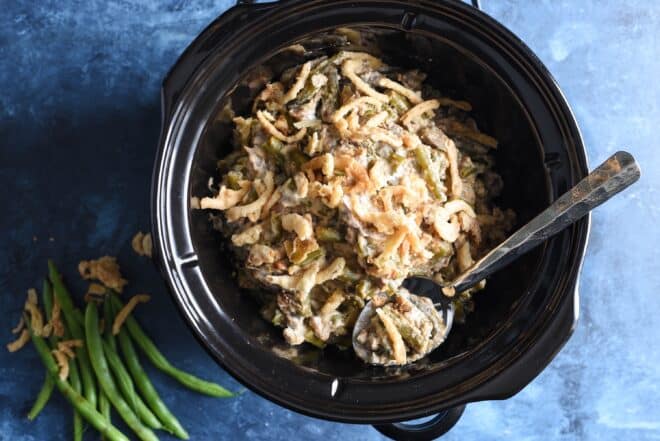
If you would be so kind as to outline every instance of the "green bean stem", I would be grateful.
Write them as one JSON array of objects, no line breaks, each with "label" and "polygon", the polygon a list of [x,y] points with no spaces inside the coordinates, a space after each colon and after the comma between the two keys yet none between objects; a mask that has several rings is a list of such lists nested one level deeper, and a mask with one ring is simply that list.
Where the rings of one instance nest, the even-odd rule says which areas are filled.
[{"label": "green bean stem", "polygon": [[153,429],[160,429],[163,427],[159,420],[151,411],[135,391],[133,381],[117,352],[113,350],[107,342],[103,341],[103,348],[106,359],[116,379],[120,389],[130,406],[142,421],[149,427]]},{"label": "green bean stem", "polygon": [[65,397],[84,418],[103,435],[110,441],[129,441],[129,439],[116,428],[96,410],[94,406],[74,389],[70,384],[60,379],[58,375],[58,368],[48,346],[43,338],[35,336],[30,330],[32,341],[38,353],[48,372],[54,380],[56,386]]},{"label": "green bean stem", "polygon": [[[80,312],[74,307],[71,296],[62,281],[61,277],[52,260],[48,260],[50,282],[53,284],[54,293],[64,315],[65,322],[74,338],[85,342],[85,337],[80,316]],[[96,387],[88,354],[84,348],[76,348],[75,353],[80,366],[80,372],[83,384],[84,396],[95,409],[97,405],[97,398]]]},{"label": "green bean stem", "polygon": [[103,350],[101,337],[99,331],[98,314],[95,302],[88,302],[85,314],[85,324],[86,344],[92,366],[99,382],[104,392],[122,418],[126,423],[136,434],[142,441],[154,441],[158,439],[152,430],[144,426],[137,416],[119,393],[110,372]]},{"label": "green bean stem", "polygon": [[126,330],[121,329],[119,335],[119,341],[126,364],[138,387],[144,398],[154,412],[160,419],[165,427],[171,431],[176,436],[182,439],[189,439],[188,434],[173,414],[169,410],[161,399],[152,383],[143,369],[139,361],[136,351]]},{"label": "green bean stem", "polygon": [[[153,342],[143,331],[135,319],[130,314],[124,323],[133,339],[157,368],[174,378],[187,387],[195,391],[208,395],[216,397],[233,397],[232,393],[216,383],[208,382],[181,370],[173,366],[169,362],[157,348]],[[117,296],[113,294],[110,297],[114,303],[116,309],[120,309],[123,305]]]}]

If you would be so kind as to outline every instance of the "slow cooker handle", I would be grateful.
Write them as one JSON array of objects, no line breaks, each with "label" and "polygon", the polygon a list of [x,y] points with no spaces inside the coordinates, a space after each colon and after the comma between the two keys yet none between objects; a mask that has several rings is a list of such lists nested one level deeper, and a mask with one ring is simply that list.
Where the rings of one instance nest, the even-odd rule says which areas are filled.
[{"label": "slow cooker handle", "polygon": [[404,422],[375,425],[373,427],[382,434],[396,441],[427,441],[435,439],[443,435],[447,432],[457,423],[465,409],[465,405],[461,405],[443,411],[437,414],[427,421],[420,423],[408,423]]}]

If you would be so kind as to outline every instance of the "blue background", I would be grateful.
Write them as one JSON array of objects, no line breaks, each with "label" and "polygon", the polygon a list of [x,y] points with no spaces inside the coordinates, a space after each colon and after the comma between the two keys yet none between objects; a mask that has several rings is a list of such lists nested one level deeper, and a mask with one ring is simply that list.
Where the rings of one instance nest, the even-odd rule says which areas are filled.
[{"label": "blue background", "polygon": [[[0,7],[0,208],[0,341],[8,342],[28,287],[39,285],[48,257],[54,257],[73,286],[82,291],[75,269],[78,259],[117,254],[131,283],[127,293],[150,292],[153,304],[140,308],[139,318],[168,356],[184,368],[216,380],[236,390],[240,386],[212,362],[182,322],[152,264],[131,252],[129,240],[138,229],[149,229],[149,179],[159,130],[159,85],[166,71],[202,28],[231,4],[227,1],[193,0],[53,0],[25,1],[5,0]],[[594,212],[590,245],[581,279],[581,318],[572,339],[544,372],[518,395],[506,401],[471,404],[446,440],[531,439],[579,440],[660,439],[660,294],[658,221],[660,216],[658,122],[660,118],[660,1],[507,1],[483,0],[485,11],[513,30],[539,55],[556,77],[572,105],[584,135],[592,167],[621,147],[634,153],[645,172],[639,184]],[[219,400],[194,395],[153,371],[157,387],[195,439],[277,439],[376,440],[382,437],[369,427],[329,423],[292,413],[248,392],[233,400]],[[34,424],[24,417],[42,381],[43,371],[31,347],[12,355],[0,349],[0,440],[70,440],[71,412],[58,393]]]}]

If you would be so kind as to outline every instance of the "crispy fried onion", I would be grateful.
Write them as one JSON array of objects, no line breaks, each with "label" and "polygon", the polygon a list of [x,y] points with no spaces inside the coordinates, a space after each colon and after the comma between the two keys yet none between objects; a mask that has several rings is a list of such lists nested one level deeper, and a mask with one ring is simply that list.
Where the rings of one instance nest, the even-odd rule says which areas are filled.
[{"label": "crispy fried onion", "polygon": [[428,222],[431,223],[438,236],[444,240],[451,243],[455,242],[458,238],[461,224],[455,214],[462,211],[474,219],[476,215],[472,207],[463,200],[457,199],[448,202],[442,207],[436,205],[429,210]]},{"label": "crispy fried onion", "polygon": [[224,210],[233,207],[239,203],[247,193],[250,187],[249,181],[245,180],[239,182],[240,189],[233,190],[223,185],[216,196],[212,197],[205,197],[200,200],[200,207],[203,209],[209,209]]},{"label": "crispy fried onion", "polygon": [[263,231],[263,227],[262,224],[256,224],[245,229],[239,233],[234,234],[231,238],[232,242],[235,246],[242,246],[255,244],[259,239]]},{"label": "crispy fried onion", "polygon": [[282,103],[285,104],[290,101],[296,98],[298,94],[303,88],[308,78],[311,71],[311,64],[313,64],[309,61],[303,64],[297,77],[295,82],[282,98]]},{"label": "crispy fried onion", "polygon": [[333,156],[329,153],[325,153],[325,154],[317,156],[302,165],[302,169],[303,171],[320,169],[325,176],[332,176],[334,172],[335,166],[335,161]]},{"label": "crispy fried onion", "polygon": [[265,278],[267,282],[276,285],[285,290],[296,292],[302,295],[307,295],[314,286],[339,277],[342,273],[346,263],[344,258],[339,257],[322,270],[320,269],[321,261],[314,261],[302,274],[288,275],[267,275]]},{"label": "crispy fried onion", "polygon": [[152,257],[152,238],[150,233],[142,233],[140,230],[133,238],[131,243],[133,249],[138,255],[143,256]]},{"label": "crispy fried onion", "polygon": [[392,350],[392,357],[397,364],[404,364],[406,360],[406,351],[402,336],[393,322],[380,308],[376,308],[376,312],[387,334]]},{"label": "crispy fried onion", "polygon": [[411,103],[415,105],[421,103],[422,101],[421,93],[412,90],[388,78],[384,77],[379,80],[378,85],[385,88],[392,90],[407,98]]},{"label": "crispy fried onion", "polygon": [[76,357],[73,348],[79,348],[84,346],[82,340],[67,340],[58,342],[57,348],[52,350],[52,353],[56,361],[59,371],[58,377],[64,382],[68,377],[69,373],[69,361]]},{"label": "crispy fried onion", "polygon": [[307,128],[302,128],[295,134],[291,136],[288,136],[284,134],[268,120],[273,118],[269,113],[265,111],[259,110],[256,114],[259,121],[265,131],[279,140],[286,143],[295,143],[303,139],[307,132]]},{"label": "crispy fried onion", "polygon": [[333,113],[331,118],[332,122],[336,123],[343,119],[348,113],[354,110],[361,110],[363,111],[368,109],[367,105],[368,106],[372,106],[379,110],[382,103],[378,100],[370,96],[366,96],[357,98],[345,104],[338,109]]},{"label": "crispy fried onion", "polygon": [[105,286],[118,292],[122,292],[123,288],[128,282],[124,279],[122,277],[119,266],[116,261],[116,258],[109,256],[104,256],[96,260],[84,261],[80,261],[78,268],[80,274],[83,279],[90,280],[98,280]]},{"label": "crispy fried onion", "polygon": [[405,126],[410,128],[412,123],[421,117],[424,113],[433,111],[441,105],[437,99],[432,99],[430,100],[424,101],[416,105],[410,109],[401,117],[401,121]]},{"label": "crispy fried onion", "polygon": [[6,345],[8,351],[13,353],[19,350],[27,344],[30,340],[30,332],[26,329],[22,329],[18,338],[11,342]]},{"label": "crispy fried onion", "polygon": [[287,231],[291,232],[295,232],[299,239],[306,240],[313,236],[313,227],[310,215],[304,216],[294,213],[290,213],[282,216],[281,219],[282,228]]},{"label": "crispy fried onion", "polygon": [[273,192],[274,188],[273,173],[272,171],[268,171],[262,180],[255,180],[254,186],[259,196],[256,200],[248,204],[240,206],[236,206],[229,208],[226,212],[226,217],[229,222],[233,222],[239,219],[246,217],[252,222],[256,222],[260,216],[262,208],[263,208]]},{"label": "crispy fried onion", "polygon": [[51,318],[50,322],[52,326],[52,332],[54,336],[61,337],[64,335],[64,325],[62,321],[61,312],[61,307],[58,301],[56,296],[53,296],[53,306],[51,314]]},{"label": "crispy fried onion", "polygon": [[28,291],[27,299],[24,306],[24,310],[28,313],[30,326],[34,334],[37,336],[49,337],[50,333],[50,327],[46,328],[45,325],[43,315],[38,305],[36,290],[31,287]]},{"label": "crispy fried onion", "polygon": [[121,327],[138,303],[145,303],[150,300],[150,296],[145,294],[140,294],[132,297],[117,314],[112,325],[112,334],[117,335],[120,331]]},{"label": "crispy fried onion", "polygon": [[376,91],[368,84],[358,76],[358,71],[363,65],[362,60],[352,59],[345,60],[342,65],[342,74],[350,80],[355,86],[358,91],[377,100],[382,103],[387,103],[390,98],[386,95]]}]

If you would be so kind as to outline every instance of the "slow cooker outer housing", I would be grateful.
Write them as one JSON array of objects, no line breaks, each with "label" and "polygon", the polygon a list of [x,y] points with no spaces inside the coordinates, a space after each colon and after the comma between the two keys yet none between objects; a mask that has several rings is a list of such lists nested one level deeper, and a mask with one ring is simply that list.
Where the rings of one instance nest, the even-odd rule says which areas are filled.
[{"label": "slow cooker outer housing", "polygon": [[[515,36],[486,15],[458,1],[353,1],[291,0],[274,4],[238,5],[219,17],[191,44],[165,79],[162,94],[162,133],[153,176],[152,201],[152,226],[157,260],[181,313],[205,348],[228,371],[249,388],[282,405],[312,416],[347,422],[374,423],[409,420],[472,401],[508,398],[529,383],[550,361],[572,333],[578,314],[577,281],[588,237],[588,216],[493,278],[494,292],[485,293],[480,317],[486,317],[488,308],[507,307],[495,325],[483,318],[490,329],[479,338],[469,335],[470,317],[465,328],[427,363],[397,373],[379,368],[360,367],[331,352],[315,366],[298,365],[274,353],[252,330],[264,328],[254,306],[240,295],[228,266],[216,267],[222,257],[205,217],[191,209],[191,196],[199,196],[201,179],[212,173],[212,165],[224,148],[214,147],[213,122],[223,96],[234,91],[243,74],[283,47],[318,32],[341,26],[366,26],[399,30],[404,45],[416,40],[446,49],[472,67],[461,73],[446,66],[447,75],[459,76],[458,86],[481,80],[494,86],[499,103],[484,103],[484,107],[507,104],[480,115],[475,103],[477,121],[503,142],[497,159],[512,164],[512,170],[502,173],[511,203],[523,222],[588,174],[585,151],[577,125],[556,83],[535,55]],[[469,95],[479,90],[456,91]]]}]

